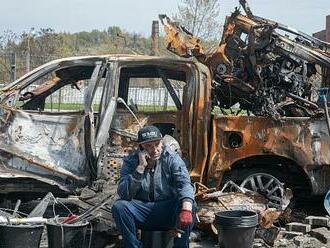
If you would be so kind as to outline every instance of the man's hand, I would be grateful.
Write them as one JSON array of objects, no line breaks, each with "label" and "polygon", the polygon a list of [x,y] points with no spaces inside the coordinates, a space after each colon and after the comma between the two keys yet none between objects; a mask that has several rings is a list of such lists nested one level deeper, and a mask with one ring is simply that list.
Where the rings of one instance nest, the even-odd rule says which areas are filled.
[{"label": "man's hand", "polygon": [[185,227],[192,224],[192,211],[190,210],[182,209],[179,216],[179,221],[180,227]]},{"label": "man's hand", "polygon": [[182,208],[179,217],[179,223],[181,227],[184,227],[192,224],[192,203],[190,201],[184,200],[183,200],[182,204]]},{"label": "man's hand", "polygon": [[143,151],[139,151],[139,155],[138,153],[139,159],[139,164],[136,169],[137,172],[141,174],[143,174],[145,169],[148,165],[147,160],[148,156],[147,152]]}]

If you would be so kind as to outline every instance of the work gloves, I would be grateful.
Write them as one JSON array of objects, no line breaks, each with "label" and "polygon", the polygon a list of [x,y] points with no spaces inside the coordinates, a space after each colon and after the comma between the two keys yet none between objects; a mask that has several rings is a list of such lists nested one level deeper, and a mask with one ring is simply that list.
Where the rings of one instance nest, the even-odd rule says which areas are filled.
[{"label": "work gloves", "polygon": [[182,209],[179,216],[179,223],[181,227],[185,227],[192,224],[193,220],[192,219],[192,211],[190,210]]}]

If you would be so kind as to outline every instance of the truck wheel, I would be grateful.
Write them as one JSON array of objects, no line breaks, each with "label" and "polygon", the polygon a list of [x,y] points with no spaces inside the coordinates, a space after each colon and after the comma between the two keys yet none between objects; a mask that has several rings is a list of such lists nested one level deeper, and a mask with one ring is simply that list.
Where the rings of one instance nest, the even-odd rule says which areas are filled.
[{"label": "truck wheel", "polygon": [[269,174],[265,173],[253,173],[255,174],[251,174],[245,178],[242,182],[240,186],[241,187],[245,189],[257,192],[263,196],[269,201],[268,203],[268,207],[276,208],[278,209],[282,209],[283,200],[284,192],[284,183],[280,182],[277,178]]}]

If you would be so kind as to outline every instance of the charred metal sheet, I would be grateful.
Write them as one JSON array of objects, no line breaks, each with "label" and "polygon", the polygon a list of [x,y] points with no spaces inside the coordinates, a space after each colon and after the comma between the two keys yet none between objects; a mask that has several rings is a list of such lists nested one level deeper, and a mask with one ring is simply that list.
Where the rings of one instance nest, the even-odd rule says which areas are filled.
[{"label": "charred metal sheet", "polygon": [[[1,112],[4,122],[1,128],[0,150],[1,166],[8,171],[9,168],[13,169],[12,173],[14,176],[16,171],[24,172],[23,174],[17,173],[21,177],[25,176],[35,178],[44,177],[45,180],[51,181],[60,178],[63,185],[58,185],[63,188],[66,180],[72,180],[73,184],[79,185],[87,183],[88,177],[82,139],[84,133],[83,126],[83,116],[78,113],[76,115],[60,114],[58,116],[43,114],[36,112],[26,112],[3,107]],[[0,178],[7,176],[0,173]]]},{"label": "charred metal sheet", "polygon": [[183,57],[189,57],[193,54],[196,56],[204,56],[204,52],[200,43],[200,40],[187,31],[187,30],[173,22],[165,15],[160,15],[159,17],[161,21],[164,26],[165,31],[167,35],[166,40],[168,44],[167,49]]},{"label": "charred metal sheet", "polygon": [[53,87],[61,81],[61,79],[57,77],[55,77],[52,79],[47,81],[35,89],[31,91],[27,92],[26,92],[21,96],[19,98],[20,101],[24,101],[29,99],[35,96],[37,96],[47,91]]}]

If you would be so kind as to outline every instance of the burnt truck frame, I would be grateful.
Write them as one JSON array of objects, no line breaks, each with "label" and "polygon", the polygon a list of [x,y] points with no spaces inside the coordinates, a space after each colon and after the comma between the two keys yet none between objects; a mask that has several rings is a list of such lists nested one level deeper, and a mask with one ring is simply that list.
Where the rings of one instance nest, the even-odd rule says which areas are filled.
[{"label": "burnt truck frame", "polygon": [[[219,116],[212,113],[211,76],[210,70],[203,64],[189,60],[143,56],[115,55],[76,57],[52,61],[35,69],[1,90],[0,121],[0,184],[1,204],[10,202],[14,204],[17,199],[30,200],[41,196],[50,191],[57,195],[68,195],[77,194],[85,187],[100,179],[116,183],[118,179],[122,160],[135,146],[136,133],[141,125],[150,124],[158,126],[164,135],[168,134],[174,137],[180,145],[181,153],[189,168],[192,180],[218,186],[227,179],[243,182],[253,190],[265,192],[275,203],[280,201],[283,194],[282,183],[299,193],[324,194],[330,186],[329,171],[330,160],[329,145],[329,135],[325,117],[284,117],[277,119],[269,117],[245,116]],[[175,104],[173,109],[150,109],[141,112],[138,106],[130,105],[128,97],[129,83],[133,78],[140,78],[140,88],[147,78],[159,79]],[[64,112],[48,112],[46,100],[65,86],[83,93],[83,103],[78,111]],[[173,86],[176,81],[183,82],[181,97]],[[78,83],[87,78],[88,82],[83,92]],[[94,104],[97,90],[102,92],[98,104]]]},{"label": "burnt truck frame", "polygon": [[[210,79],[208,70],[204,65],[182,60],[140,56],[125,56],[108,55],[71,58],[56,60],[39,67],[7,86],[1,90],[1,118],[0,179],[3,186],[0,190],[4,196],[13,193],[37,193],[51,191],[55,193],[66,193],[70,194],[100,178],[110,179],[116,181],[120,167],[121,160],[134,146],[135,135],[140,125],[137,120],[143,120],[144,124],[156,124],[166,134],[171,134],[180,142],[183,155],[189,160],[189,164],[201,164],[206,157],[193,140],[200,141],[197,134],[202,130],[207,131],[206,127],[210,105],[204,100],[209,98],[208,80]],[[130,78],[161,78],[175,105],[175,110],[138,112],[135,115],[127,104],[128,84]],[[48,112],[45,100],[64,87],[76,88],[78,83],[85,78],[89,80],[88,86],[84,89],[83,104],[81,110],[66,112]],[[170,79],[185,82],[181,101],[171,84]],[[101,89],[102,95],[97,110],[92,109],[96,88]],[[200,168],[193,169],[196,179],[201,173]]]}]

